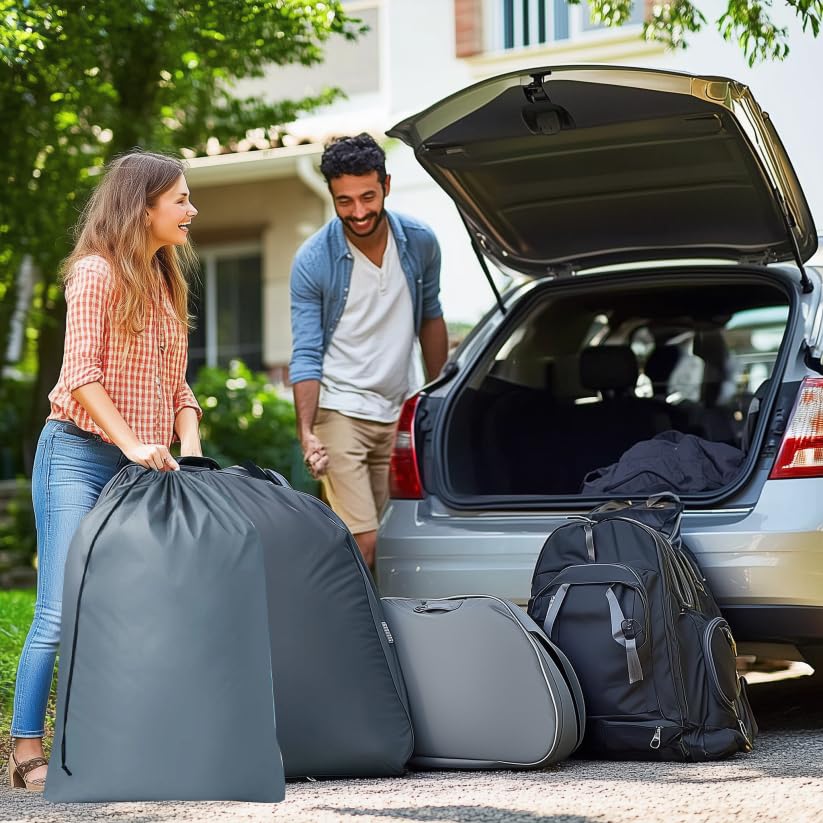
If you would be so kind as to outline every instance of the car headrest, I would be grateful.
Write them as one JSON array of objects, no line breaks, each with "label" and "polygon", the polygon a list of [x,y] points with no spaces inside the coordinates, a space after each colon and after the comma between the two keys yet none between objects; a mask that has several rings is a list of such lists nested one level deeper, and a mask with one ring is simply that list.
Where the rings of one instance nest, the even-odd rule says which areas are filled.
[{"label": "car headrest", "polygon": [[636,386],[638,375],[638,366],[636,357],[630,346],[605,345],[586,348],[580,354],[580,379],[583,386],[589,389],[600,391],[628,390]]},{"label": "car headrest", "polygon": [[730,369],[731,365],[729,351],[722,333],[717,329],[698,331],[695,335],[693,345],[693,353],[701,358],[705,363],[702,381],[701,400],[708,407],[715,407],[726,392],[726,387],[730,385]]},{"label": "car headrest", "polygon": [[726,372],[729,356],[729,352],[723,335],[720,330],[713,329],[696,331],[693,346],[693,353],[702,359],[720,375]]},{"label": "car headrest", "polygon": [[663,386],[667,385],[670,377],[682,356],[682,351],[678,345],[662,345],[656,347],[648,358],[644,368],[645,373],[655,387],[659,385]]}]

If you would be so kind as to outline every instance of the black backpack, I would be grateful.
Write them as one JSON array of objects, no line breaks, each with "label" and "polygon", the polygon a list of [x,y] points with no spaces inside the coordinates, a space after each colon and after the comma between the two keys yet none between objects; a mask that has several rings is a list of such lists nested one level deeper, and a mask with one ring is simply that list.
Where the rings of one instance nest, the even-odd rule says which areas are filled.
[{"label": "black backpack", "polygon": [[697,564],[680,540],[681,503],[674,494],[660,494],[641,503],[617,501],[602,505],[583,517],[574,517],[551,533],[540,554],[534,573],[528,613],[570,659],[581,683],[587,707],[587,728],[580,754],[615,759],[703,761],[751,750],[757,728],[746,693],[746,682],[736,673],[736,650],[731,630],[722,615]]}]

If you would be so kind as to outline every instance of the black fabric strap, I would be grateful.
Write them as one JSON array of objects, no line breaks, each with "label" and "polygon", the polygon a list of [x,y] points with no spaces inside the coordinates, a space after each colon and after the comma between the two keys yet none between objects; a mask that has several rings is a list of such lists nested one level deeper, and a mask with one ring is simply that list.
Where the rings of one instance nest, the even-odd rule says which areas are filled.
[{"label": "black fabric strap", "polygon": [[67,775],[73,775],[66,764],[66,737],[70,699],[78,640],[81,603],[89,565],[94,547],[101,532],[127,496],[122,494],[102,523],[92,539],[84,565],[80,586],[78,591],[71,651],[71,658],[68,672],[61,739],[61,766]]},{"label": "black fabric strap", "polygon": [[290,484],[279,474],[270,470],[263,470],[252,461],[248,460],[238,464],[248,472],[251,477],[269,482],[277,486],[281,486],[290,487]]},{"label": "black fabric strap", "polygon": [[213,470],[220,470],[220,465],[210,457],[186,456],[178,458],[178,464],[182,467],[189,467]]}]

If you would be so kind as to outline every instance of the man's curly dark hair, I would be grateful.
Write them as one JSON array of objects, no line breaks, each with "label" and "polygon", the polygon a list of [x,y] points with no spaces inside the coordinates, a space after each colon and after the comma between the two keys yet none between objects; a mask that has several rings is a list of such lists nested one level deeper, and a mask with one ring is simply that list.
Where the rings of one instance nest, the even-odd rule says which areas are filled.
[{"label": "man's curly dark hair", "polygon": [[385,164],[385,152],[371,136],[366,133],[360,135],[336,138],[326,146],[321,159],[320,169],[328,184],[332,179],[345,175],[364,175],[376,170],[381,186],[385,181],[387,175]]}]

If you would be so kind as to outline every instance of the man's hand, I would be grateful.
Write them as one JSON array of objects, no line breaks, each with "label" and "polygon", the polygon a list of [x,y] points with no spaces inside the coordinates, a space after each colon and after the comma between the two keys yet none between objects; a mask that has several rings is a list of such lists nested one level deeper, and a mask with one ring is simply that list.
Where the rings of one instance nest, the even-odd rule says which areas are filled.
[{"label": "man's hand", "polygon": [[303,451],[305,464],[313,478],[317,479],[326,472],[329,462],[329,458],[325,446],[313,433],[309,432],[301,438],[301,443]]}]

